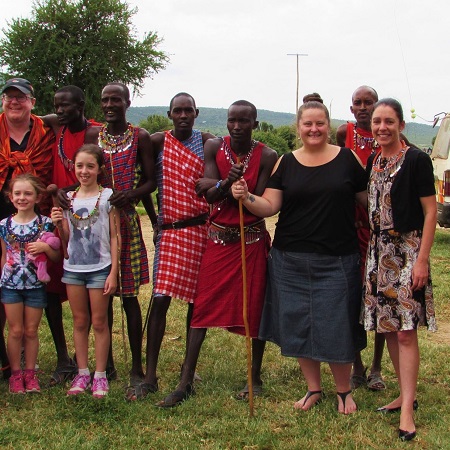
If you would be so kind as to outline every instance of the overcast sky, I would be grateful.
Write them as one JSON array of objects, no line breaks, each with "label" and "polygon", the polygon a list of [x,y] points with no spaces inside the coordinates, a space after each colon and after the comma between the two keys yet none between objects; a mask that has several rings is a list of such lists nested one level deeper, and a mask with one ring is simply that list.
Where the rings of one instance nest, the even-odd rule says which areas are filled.
[{"label": "overcast sky", "polygon": [[[194,96],[199,107],[228,107],[234,100],[243,99],[251,101],[260,109],[295,113],[296,57],[287,54],[300,53],[309,55],[299,57],[300,81],[299,85],[300,101],[304,94],[316,91],[321,94],[335,119],[353,119],[349,109],[352,93],[358,85],[367,84],[374,87],[381,97],[395,97],[402,103],[407,121],[412,121],[410,109],[414,108],[417,115],[415,122],[425,123],[432,120],[434,115],[442,111],[450,112],[450,0],[232,0],[134,0],[127,2],[139,10],[134,19],[138,35],[141,39],[146,31],[156,31],[164,40],[158,48],[170,54],[170,63],[166,69],[147,81],[141,97],[133,98],[133,106],[166,106],[173,94],[185,90]],[[5,28],[7,19],[30,16],[31,0],[14,0],[14,8],[3,8],[0,17],[0,28]]]}]

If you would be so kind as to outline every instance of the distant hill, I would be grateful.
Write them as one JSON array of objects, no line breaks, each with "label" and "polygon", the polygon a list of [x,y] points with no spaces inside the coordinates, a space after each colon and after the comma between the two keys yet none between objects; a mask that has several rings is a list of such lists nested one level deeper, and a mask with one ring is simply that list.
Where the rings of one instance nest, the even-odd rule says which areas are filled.
[{"label": "distant hill", "polygon": [[[196,128],[218,135],[223,135],[227,134],[226,124],[227,114],[227,109],[221,108],[211,108],[201,107],[199,116],[196,121]],[[431,147],[432,138],[437,135],[438,127],[434,128],[428,125],[411,122],[406,125],[404,133],[410,141],[421,147]],[[150,106],[146,107],[130,107],[127,114],[128,120],[133,124],[137,125],[141,121],[152,115],[161,115],[166,116],[168,107],[162,106]],[[258,120],[261,122],[266,122],[274,126],[275,128],[284,125],[291,125],[295,123],[295,115],[290,113],[284,113],[265,110],[258,110]],[[345,120],[333,119],[332,126],[337,128],[341,124],[346,122]]]}]

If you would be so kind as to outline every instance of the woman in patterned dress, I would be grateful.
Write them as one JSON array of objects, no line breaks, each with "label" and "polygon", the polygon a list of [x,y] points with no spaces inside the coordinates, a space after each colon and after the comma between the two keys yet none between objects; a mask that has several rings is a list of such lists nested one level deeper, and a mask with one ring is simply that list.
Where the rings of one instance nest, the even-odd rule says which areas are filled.
[{"label": "woman in patterned dress", "polygon": [[425,325],[430,330],[436,330],[430,272],[429,257],[434,237],[436,222],[436,203],[432,162],[427,154],[413,147],[407,147],[399,136],[405,126],[401,104],[393,99],[383,99],[376,103],[372,117],[372,134],[381,147],[377,153],[369,158],[367,169],[370,175],[368,187],[368,208],[371,233],[367,258],[363,317],[366,330],[374,330],[385,335],[390,355],[399,381],[400,393],[399,397],[376,411],[388,413],[401,411],[400,417],[399,438],[403,440],[412,440],[416,433],[412,410],[417,409],[416,388],[419,365],[419,355],[417,329],[419,325]]}]

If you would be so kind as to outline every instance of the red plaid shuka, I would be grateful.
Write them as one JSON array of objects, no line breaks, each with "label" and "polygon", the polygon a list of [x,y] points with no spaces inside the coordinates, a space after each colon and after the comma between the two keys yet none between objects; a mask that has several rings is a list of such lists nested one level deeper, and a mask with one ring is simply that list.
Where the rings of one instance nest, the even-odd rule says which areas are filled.
[{"label": "red plaid shuka", "polygon": [[[147,253],[141,230],[139,217],[133,205],[130,208],[121,210],[120,218],[122,243],[121,254],[121,261],[122,293],[124,297],[133,297],[138,295],[140,285],[149,283],[149,271]],[[141,166],[137,162],[138,140],[139,128],[134,126],[133,135],[133,140],[131,146],[127,149],[113,153],[108,153],[104,152],[104,159],[107,176],[102,181],[102,186],[112,188],[112,175],[114,175],[114,185],[115,189],[123,191],[130,190],[136,188],[140,180]]]},{"label": "red plaid shuka", "polygon": [[[175,230],[164,230],[159,234],[155,256],[154,281],[154,294],[160,294],[181,299],[188,302],[193,302],[195,296],[197,281],[201,258],[206,246],[207,234],[207,224],[193,226]],[[170,131],[165,133],[164,147],[162,158],[162,167],[163,187],[160,198],[162,223],[171,223],[176,221],[189,219],[208,212],[209,208],[205,200],[197,196],[195,192],[195,184],[198,178],[203,177],[204,169],[204,161],[187,147],[171,135]],[[196,139],[202,139],[200,131]]]}]

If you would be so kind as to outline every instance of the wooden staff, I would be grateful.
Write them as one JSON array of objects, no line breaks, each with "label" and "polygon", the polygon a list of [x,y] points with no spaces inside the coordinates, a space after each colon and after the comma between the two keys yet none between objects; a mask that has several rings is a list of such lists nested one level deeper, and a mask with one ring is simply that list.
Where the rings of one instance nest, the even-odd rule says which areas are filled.
[{"label": "wooden staff", "polygon": [[[121,265],[121,247],[117,244],[118,260],[118,274],[119,292],[121,307],[121,325],[122,337],[124,353],[124,360],[127,365],[128,359],[125,332],[124,308],[123,303],[122,282]],[[111,171],[111,184],[114,192],[115,187],[114,170],[111,151],[109,154],[110,163]],[[116,209],[114,206],[112,210],[114,219],[114,226],[116,235],[117,243],[119,244],[119,231],[117,228],[116,220],[115,219]],[[120,216],[120,210],[119,213]]]},{"label": "wooden staff", "polygon": [[[68,253],[67,246],[68,248],[68,243],[64,235],[62,222],[59,222],[57,226],[59,233],[62,245],[63,255],[65,259],[69,259]],[[47,186],[46,190],[52,197],[53,204],[54,206],[59,208],[60,206],[58,198],[58,188],[56,184],[49,184],[51,185]]]},{"label": "wooden staff", "polygon": [[[248,303],[247,298],[247,283],[246,260],[246,254],[245,241],[244,226],[243,201],[241,197],[239,201],[239,212],[240,226],[241,248],[242,271],[243,289],[243,316],[246,338],[247,369],[247,381],[249,397],[250,418],[254,416],[254,397],[253,392],[252,369],[252,355],[250,331],[247,314],[247,307]],[[240,163],[239,157],[236,162]]]}]

